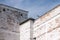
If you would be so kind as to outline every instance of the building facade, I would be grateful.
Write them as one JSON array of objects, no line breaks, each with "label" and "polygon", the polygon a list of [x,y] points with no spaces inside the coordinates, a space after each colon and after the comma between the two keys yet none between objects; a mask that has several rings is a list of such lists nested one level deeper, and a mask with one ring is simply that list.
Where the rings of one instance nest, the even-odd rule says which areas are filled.
[{"label": "building facade", "polygon": [[0,4],[0,40],[20,40],[20,36],[19,25],[22,21],[26,20],[28,17],[26,16],[28,16],[27,12],[28,14],[28,11],[26,11],[12,7],[8,6],[9,5]]},{"label": "building facade", "polygon": [[33,35],[35,37],[32,37],[37,39],[35,40],[60,40],[60,5],[57,6],[48,12],[47,13],[36,20],[35,21],[33,27],[34,28]]},{"label": "building facade", "polygon": [[28,20],[27,13],[29,12],[15,8],[5,5],[0,4],[0,40],[60,40],[60,5],[59,5],[55,7],[51,10],[46,13],[42,16],[37,19],[29,18]]},{"label": "building facade", "polygon": [[[23,22],[23,24],[21,24],[22,26],[20,28],[22,28],[22,30],[19,31],[21,32],[23,30],[23,31],[20,36],[22,36],[22,37],[20,37],[20,40],[60,40],[60,5],[57,6],[54,8],[46,13],[44,15],[39,18],[38,19],[34,20],[33,25],[29,27],[32,27],[33,29],[27,27],[32,24],[32,21],[31,24],[27,23],[30,22],[30,20],[28,22]],[[31,33],[27,33],[27,32],[32,32],[32,34]],[[31,39],[31,35],[34,35],[32,36],[32,39]],[[29,34],[31,34],[31,35],[29,36]],[[25,28],[25,30],[23,30]],[[24,31],[27,31],[27,32]],[[31,31],[31,30],[33,30]],[[27,26],[26,26],[27,25]],[[22,27],[23,27],[23,28]],[[25,37],[24,37],[25,36]],[[28,39],[27,39],[28,38]]]},{"label": "building facade", "polygon": [[33,26],[32,28],[34,21],[34,19],[30,18],[26,20],[20,24],[20,40],[33,40]]}]

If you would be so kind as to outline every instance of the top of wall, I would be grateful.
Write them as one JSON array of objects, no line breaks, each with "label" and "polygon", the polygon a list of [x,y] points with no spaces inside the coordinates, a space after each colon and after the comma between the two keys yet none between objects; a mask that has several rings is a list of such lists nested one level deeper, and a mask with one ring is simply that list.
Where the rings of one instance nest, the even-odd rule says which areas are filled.
[{"label": "top of wall", "polygon": [[34,21],[36,19],[30,18],[20,23],[21,26],[23,24],[30,20]]},{"label": "top of wall", "polygon": [[58,5],[52,9],[47,12],[43,15],[37,19],[35,21],[34,26],[40,25],[46,22],[54,17],[59,14],[60,14],[60,4]]},{"label": "top of wall", "polygon": [[56,6],[47,12],[45,14],[41,16],[37,19],[35,20],[39,20],[38,19],[43,17],[44,16],[48,14],[55,9],[59,7],[60,7],[60,4]]},{"label": "top of wall", "polygon": [[29,12],[21,9],[20,9],[13,7],[3,4],[0,4],[0,6],[11,9],[17,11],[25,13],[27,13]]}]

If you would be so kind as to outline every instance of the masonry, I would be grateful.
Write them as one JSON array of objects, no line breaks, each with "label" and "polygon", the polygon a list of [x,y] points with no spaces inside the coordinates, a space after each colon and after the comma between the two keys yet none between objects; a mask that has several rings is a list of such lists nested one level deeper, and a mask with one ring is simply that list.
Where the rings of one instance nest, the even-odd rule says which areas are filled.
[{"label": "masonry", "polygon": [[27,19],[28,17],[27,18],[28,14],[27,15],[28,11],[26,11],[12,7],[8,6],[9,5],[0,4],[0,40],[20,40],[20,34],[19,27],[20,25],[19,24],[23,21]]},{"label": "masonry", "polygon": [[[21,34],[20,37],[21,35],[20,40],[60,40],[60,5],[59,5],[55,7],[51,10],[46,13],[42,16],[37,19],[34,20],[34,21],[30,19],[31,20],[26,19],[29,21],[24,20],[26,21],[22,23],[20,27],[21,28],[23,28],[19,31],[23,33],[19,33]],[[32,21],[32,22],[31,23],[31,21]],[[30,24],[29,25],[29,23],[30,23]],[[27,26],[26,27],[26,25],[27,25]],[[23,29],[24,29],[24,30],[23,31]]]},{"label": "masonry", "polygon": [[1,3],[0,8],[0,40],[60,40],[60,5],[58,5],[51,10],[46,13],[42,16],[37,19],[30,18],[26,17],[29,16],[27,14],[28,12],[20,9],[14,8],[6,5],[2,5]]},{"label": "masonry", "polygon": [[47,13],[36,20],[35,21],[33,27],[34,28],[33,35],[35,37],[32,37],[37,39],[35,40],[60,40],[60,5],[57,6],[51,10],[47,12]]}]

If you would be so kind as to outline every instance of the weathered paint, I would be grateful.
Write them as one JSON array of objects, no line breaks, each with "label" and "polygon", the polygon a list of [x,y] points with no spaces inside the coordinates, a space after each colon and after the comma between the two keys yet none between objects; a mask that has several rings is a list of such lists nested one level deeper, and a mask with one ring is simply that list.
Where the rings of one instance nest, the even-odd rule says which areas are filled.
[{"label": "weathered paint", "polygon": [[[28,18],[27,15],[27,11],[22,10],[12,7],[6,5],[0,4],[0,40],[20,40],[20,32],[19,27],[20,25],[19,24],[23,21]],[[21,16],[21,14],[22,14],[22,15]]]}]

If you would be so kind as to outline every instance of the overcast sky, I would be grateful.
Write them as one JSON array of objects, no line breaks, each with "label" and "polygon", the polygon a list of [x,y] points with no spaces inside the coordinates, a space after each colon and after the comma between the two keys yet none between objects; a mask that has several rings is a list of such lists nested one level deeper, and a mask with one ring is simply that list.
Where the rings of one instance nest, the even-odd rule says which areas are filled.
[{"label": "overcast sky", "polygon": [[60,0],[0,0],[0,3],[8,5],[14,7],[25,10],[29,11],[28,15],[29,13],[29,17],[37,18],[37,16],[41,16],[42,15],[46,12],[50,10],[54,7],[58,5],[59,3],[60,5]]}]

